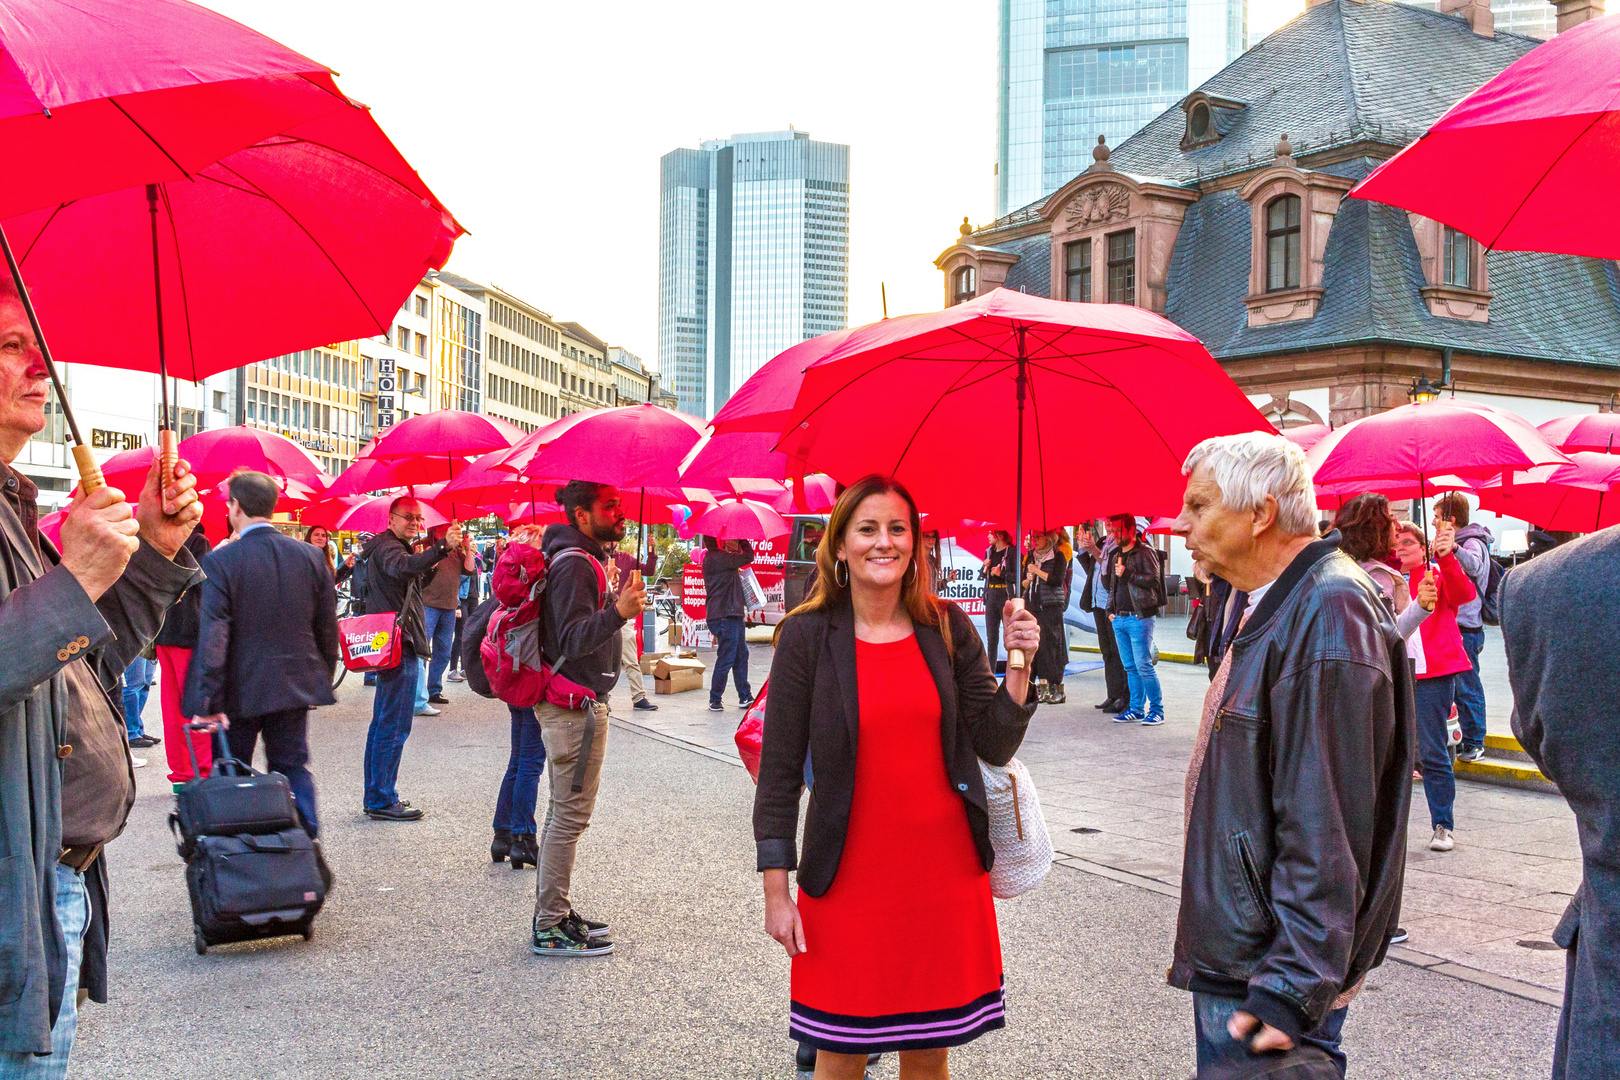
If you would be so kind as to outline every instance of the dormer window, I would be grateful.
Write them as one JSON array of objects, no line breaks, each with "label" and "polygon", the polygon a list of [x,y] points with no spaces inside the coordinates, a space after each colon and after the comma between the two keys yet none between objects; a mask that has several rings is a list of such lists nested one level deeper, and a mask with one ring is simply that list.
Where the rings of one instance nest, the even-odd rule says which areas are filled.
[{"label": "dormer window", "polygon": [[1490,298],[1489,269],[1484,248],[1472,237],[1439,221],[1407,213],[1422,268],[1424,282],[1419,291],[1431,315],[1477,322],[1488,322]]},{"label": "dormer window", "polygon": [[1195,139],[1202,139],[1208,135],[1212,126],[1210,108],[1206,101],[1198,101],[1188,111],[1188,134]]},{"label": "dormer window", "polygon": [[1272,292],[1300,287],[1301,251],[1301,200],[1298,195],[1287,194],[1272,200],[1266,208],[1266,257],[1267,291]]},{"label": "dormer window", "polygon": [[955,285],[954,290],[953,304],[958,304],[976,297],[977,293],[977,272],[974,266],[969,265],[959,268],[956,272],[954,278]]},{"label": "dormer window", "polygon": [[1186,151],[1218,142],[1226,132],[1230,131],[1240,115],[1247,107],[1246,103],[1212,96],[1200,91],[1195,91],[1182,100],[1181,105],[1186,118],[1186,126],[1180,145],[1182,150]]},{"label": "dormer window", "polygon": [[1463,289],[1474,289],[1473,274],[1474,250],[1472,237],[1446,225],[1443,238],[1444,256],[1443,283]]}]

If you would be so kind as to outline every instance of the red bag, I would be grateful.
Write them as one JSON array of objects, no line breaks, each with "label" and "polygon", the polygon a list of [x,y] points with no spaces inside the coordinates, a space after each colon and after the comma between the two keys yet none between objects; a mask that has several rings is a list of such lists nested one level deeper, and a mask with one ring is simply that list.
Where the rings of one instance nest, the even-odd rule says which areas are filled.
[{"label": "red bag", "polygon": [[[558,673],[565,656],[548,665],[542,653],[542,599],[548,569],[546,556],[537,545],[514,541],[508,544],[492,573],[491,590],[499,606],[489,620],[488,629],[479,651],[493,695],[510,706],[525,708],[544,702],[575,711],[596,698],[596,694]],[[600,596],[606,597],[606,574],[600,563],[581,548],[566,548],[552,562],[571,557],[587,558],[596,572]]]},{"label": "red bag", "polygon": [[758,783],[768,683],[767,679],[750,705],[745,711],[734,736],[734,741],[745,767],[756,784]]},{"label": "red bag", "polygon": [[341,657],[346,670],[365,672],[388,670],[398,666],[402,658],[402,637],[398,625],[398,613],[391,612],[345,618],[338,621]]}]

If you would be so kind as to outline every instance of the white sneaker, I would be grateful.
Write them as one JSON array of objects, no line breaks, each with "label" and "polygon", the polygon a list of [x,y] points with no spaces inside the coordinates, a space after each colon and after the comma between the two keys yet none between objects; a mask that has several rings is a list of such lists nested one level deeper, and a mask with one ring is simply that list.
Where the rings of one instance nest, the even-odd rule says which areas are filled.
[{"label": "white sneaker", "polygon": [[131,755],[131,763],[133,768],[139,769],[147,766],[148,762],[146,758]]},{"label": "white sneaker", "polygon": [[1454,850],[1454,840],[1452,832],[1446,828],[1436,826],[1429,847],[1431,851],[1444,852]]},{"label": "white sneaker", "polygon": [[441,715],[441,710],[429,704],[413,715],[417,716],[436,716]]}]

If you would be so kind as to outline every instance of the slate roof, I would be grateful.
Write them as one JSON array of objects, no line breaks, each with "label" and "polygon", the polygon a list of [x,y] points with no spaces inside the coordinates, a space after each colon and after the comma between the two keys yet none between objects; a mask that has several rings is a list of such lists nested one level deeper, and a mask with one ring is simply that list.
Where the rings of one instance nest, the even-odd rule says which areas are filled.
[{"label": "slate roof", "polygon": [[[1620,276],[1613,262],[1533,253],[1489,253],[1490,322],[1484,324],[1430,315],[1418,289],[1423,285],[1420,260],[1405,210],[1357,199],[1343,200],[1325,249],[1324,295],[1314,319],[1250,328],[1246,305],[1251,247],[1251,210],[1235,190],[1208,191],[1188,207],[1169,270],[1166,316],[1202,339],[1216,357],[1226,359],[1359,343],[1402,344],[1496,355],[1620,367]],[[1378,0],[1332,0],[1307,10],[1198,88],[1211,96],[1245,102],[1218,143],[1181,151],[1186,117],[1177,105],[1112,150],[1110,163],[1116,171],[1160,177],[1185,186],[1270,164],[1279,135],[1287,132],[1297,158],[1331,147],[1369,140],[1397,148],[1415,138],[1453,104],[1540,42],[1500,31],[1493,40],[1476,36],[1460,18]],[[974,243],[1020,254],[1006,285],[1050,296],[1050,242],[1047,233],[998,242],[996,237],[1037,220],[1042,199],[973,234]],[[1321,166],[1324,171],[1360,180],[1379,162],[1362,158]]]}]

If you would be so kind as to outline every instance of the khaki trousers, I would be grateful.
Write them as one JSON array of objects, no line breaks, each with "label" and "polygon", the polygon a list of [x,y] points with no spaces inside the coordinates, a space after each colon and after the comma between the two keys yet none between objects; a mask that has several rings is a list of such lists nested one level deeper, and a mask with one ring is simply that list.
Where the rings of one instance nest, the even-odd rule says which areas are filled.
[{"label": "khaki trousers", "polygon": [[621,630],[621,672],[629,684],[633,701],[645,700],[644,677],[640,668],[640,658],[637,651],[635,628],[628,622]]},{"label": "khaki trousers", "polygon": [[[596,799],[607,740],[609,715],[607,705],[599,703],[584,710],[568,710],[544,702],[534,707],[547,757],[550,799],[540,840],[534,928],[541,931],[556,925],[568,915],[571,907],[569,894],[578,840],[589,824]],[[572,790],[577,777],[581,790]]]}]

